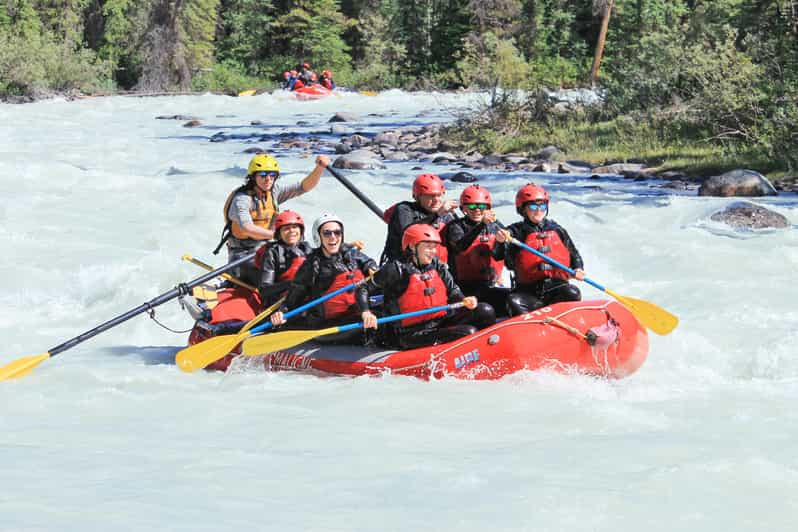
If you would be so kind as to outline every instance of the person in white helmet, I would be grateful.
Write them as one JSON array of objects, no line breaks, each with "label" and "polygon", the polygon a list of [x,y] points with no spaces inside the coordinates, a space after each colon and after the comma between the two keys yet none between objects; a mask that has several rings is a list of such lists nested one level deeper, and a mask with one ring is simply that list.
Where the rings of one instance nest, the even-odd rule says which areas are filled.
[{"label": "person in white helmet", "polygon": [[[370,310],[368,289],[364,281],[366,277],[377,271],[377,263],[354,246],[344,243],[344,222],[338,215],[326,213],[319,217],[312,226],[312,236],[316,246],[308,255],[294,276],[285,301],[280,310],[272,315],[271,320],[275,327],[285,323],[284,312],[348,285],[359,283],[354,289],[342,293],[306,311],[295,326],[302,328],[318,328],[335,326],[355,321],[363,321],[365,329],[377,328],[377,318]],[[319,341],[330,343],[358,343],[362,332],[357,330],[319,337]]]}]

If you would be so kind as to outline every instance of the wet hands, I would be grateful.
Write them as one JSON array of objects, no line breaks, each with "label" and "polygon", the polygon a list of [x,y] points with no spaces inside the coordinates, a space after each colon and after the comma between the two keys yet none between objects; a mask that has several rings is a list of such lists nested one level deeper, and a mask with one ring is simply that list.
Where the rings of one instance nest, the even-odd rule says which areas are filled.
[{"label": "wet hands", "polygon": [[324,155],[318,155],[315,160],[316,166],[323,168],[326,168],[330,163],[330,159],[328,156]]},{"label": "wet hands", "polygon": [[363,327],[366,329],[377,329],[378,327],[377,318],[372,312],[368,311],[364,311],[361,315],[361,319],[363,323]]},{"label": "wet hands", "polygon": [[276,327],[286,323],[286,318],[285,320],[284,315],[281,311],[277,311],[271,315],[270,320],[272,324],[273,327]]},{"label": "wet hands", "polygon": [[574,270],[574,276],[577,280],[582,281],[584,280],[586,276],[585,272],[582,269],[578,268]]},{"label": "wet hands", "polygon": [[438,208],[437,214],[442,215],[454,211],[459,205],[459,201],[450,199],[444,201],[439,209]]},{"label": "wet hands", "polygon": [[477,306],[478,302],[477,298],[474,296],[467,296],[469,297],[465,297],[462,301],[464,307],[470,310],[474,310]]},{"label": "wet hands", "polygon": [[512,235],[509,230],[505,229],[499,229],[496,234],[496,241],[501,243],[508,242],[512,241]]}]

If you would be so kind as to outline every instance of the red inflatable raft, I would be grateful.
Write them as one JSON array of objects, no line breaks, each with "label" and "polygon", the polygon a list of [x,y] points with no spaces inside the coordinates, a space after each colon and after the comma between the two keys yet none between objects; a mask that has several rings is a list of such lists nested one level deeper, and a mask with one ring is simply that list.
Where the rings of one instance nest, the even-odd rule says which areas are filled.
[{"label": "red inflatable raft", "polygon": [[291,92],[300,100],[312,100],[327,97],[333,92],[319,84],[314,84],[309,86],[305,86]]},{"label": "red inflatable raft", "polygon": [[[233,363],[270,371],[297,371],[316,374],[357,375],[392,373],[427,379],[447,376],[465,379],[497,379],[517,371],[542,369],[589,374],[611,378],[622,378],[636,371],[645,361],[648,351],[648,338],[646,330],[628,310],[617,302],[599,300],[555,304],[524,315],[505,320],[467,337],[449,343],[403,351],[389,350],[384,348],[343,345],[325,345],[311,341],[286,351],[265,354],[259,357],[246,357],[233,353],[211,365],[208,369],[225,370]],[[219,303],[213,310],[211,322],[197,321],[189,339],[190,345],[216,335],[234,333],[246,321],[256,316],[250,305],[255,301],[220,294]],[[230,321],[233,315],[238,315],[238,321]]]}]

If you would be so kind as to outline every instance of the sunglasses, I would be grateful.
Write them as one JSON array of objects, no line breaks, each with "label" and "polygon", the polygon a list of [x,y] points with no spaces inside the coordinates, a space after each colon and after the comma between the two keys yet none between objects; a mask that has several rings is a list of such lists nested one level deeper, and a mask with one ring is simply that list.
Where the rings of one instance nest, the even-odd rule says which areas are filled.
[{"label": "sunglasses", "polygon": [[325,230],[321,231],[321,235],[326,238],[330,238],[334,236],[338,237],[342,237],[343,231],[339,229],[335,230]]},{"label": "sunglasses", "polygon": [[259,177],[270,177],[276,180],[279,176],[279,172],[273,171],[259,171],[261,172],[256,172],[255,175]]},{"label": "sunglasses", "polygon": [[468,209],[473,210],[479,209],[481,210],[485,210],[490,208],[490,205],[485,203],[470,203],[465,205]]},{"label": "sunglasses", "polygon": [[532,212],[537,212],[538,210],[543,211],[547,211],[548,209],[548,205],[547,203],[539,204],[533,203],[531,203],[527,205],[528,210]]}]

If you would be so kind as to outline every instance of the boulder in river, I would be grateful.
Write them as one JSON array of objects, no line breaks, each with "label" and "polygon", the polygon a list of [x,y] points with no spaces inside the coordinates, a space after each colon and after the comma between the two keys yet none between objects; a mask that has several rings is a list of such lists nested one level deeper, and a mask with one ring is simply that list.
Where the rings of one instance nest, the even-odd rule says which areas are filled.
[{"label": "boulder in river", "polygon": [[781,214],[750,202],[740,201],[731,204],[724,209],[711,215],[711,220],[727,224],[735,229],[754,229],[785,228],[790,226],[790,223],[786,217]]},{"label": "boulder in river", "polygon": [[350,113],[338,112],[334,116],[330,118],[328,122],[332,123],[335,122],[353,122],[358,120],[357,116]]},{"label": "boulder in river", "polygon": [[724,197],[733,196],[746,196],[750,197],[759,196],[774,196],[779,195],[777,191],[769,180],[758,172],[751,170],[739,169],[730,171],[718,176],[714,176],[707,179],[700,185],[698,192],[698,196],[720,196]]},{"label": "boulder in river", "polygon": [[333,164],[333,168],[350,169],[384,169],[387,167],[377,157],[372,151],[360,149],[362,150],[355,150],[336,159]]}]

